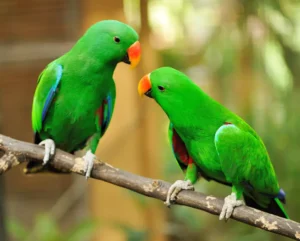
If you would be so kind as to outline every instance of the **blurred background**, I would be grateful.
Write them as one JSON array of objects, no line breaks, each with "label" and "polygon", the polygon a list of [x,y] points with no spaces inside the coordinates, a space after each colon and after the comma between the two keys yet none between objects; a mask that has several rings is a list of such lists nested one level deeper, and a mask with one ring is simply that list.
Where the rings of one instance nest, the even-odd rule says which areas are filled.
[{"label": "blurred background", "polygon": [[[140,34],[143,53],[141,64],[133,72],[126,64],[119,64],[114,75],[117,87],[117,97],[114,115],[110,126],[96,152],[102,160],[122,169],[147,177],[163,179],[170,182],[184,177],[173,156],[167,138],[168,120],[159,107],[148,98],[140,99],[137,93],[137,81],[146,73],[162,65],[175,67],[189,75],[196,83],[217,100],[244,118],[260,134],[268,149],[281,186],[287,193],[286,209],[292,219],[300,221],[299,191],[300,155],[300,110],[300,2],[296,0],[148,0],[4,0],[0,0],[0,133],[32,143],[33,137],[31,126],[31,105],[38,75],[49,62],[66,52],[92,23],[105,19],[116,19],[132,25]],[[219,222],[217,217],[185,207],[166,208],[161,201],[150,199],[121,188],[100,181],[88,180],[76,175],[47,175],[43,174],[28,176],[22,174],[22,167],[18,167],[0,177],[0,241],[111,241],[186,241],[285,240],[285,238],[231,220],[227,223]],[[196,185],[196,190],[208,194],[224,197],[230,193],[230,189],[215,183],[202,180]]]}]

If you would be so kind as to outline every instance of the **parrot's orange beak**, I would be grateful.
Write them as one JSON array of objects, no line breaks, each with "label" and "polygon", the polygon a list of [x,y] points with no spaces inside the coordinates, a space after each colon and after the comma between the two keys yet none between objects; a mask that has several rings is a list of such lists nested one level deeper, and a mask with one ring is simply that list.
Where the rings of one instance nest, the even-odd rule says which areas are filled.
[{"label": "parrot's orange beak", "polygon": [[139,82],[138,87],[138,92],[140,96],[146,95],[150,97],[151,97],[151,89],[152,87],[150,79],[150,74],[145,75]]},{"label": "parrot's orange beak", "polygon": [[138,64],[140,62],[141,54],[141,48],[140,43],[141,42],[137,41],[131,45],[128,49],[127,51],[129,62],[132,68],[135,68]]}]

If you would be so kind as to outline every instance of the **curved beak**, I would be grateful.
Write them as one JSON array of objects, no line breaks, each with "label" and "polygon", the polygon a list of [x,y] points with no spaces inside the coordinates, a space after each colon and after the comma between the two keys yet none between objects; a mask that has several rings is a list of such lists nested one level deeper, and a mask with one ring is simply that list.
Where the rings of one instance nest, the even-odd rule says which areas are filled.
[{"label": "curved beak", "polygon": [[137,41],[134,43],[128,48],[127,53],[123,61],[128,64],[130,64],[132,68],[135,68],[138,64],[140,60],[141,56],[141,48],[140,43],[141,42]]},{"label": "curved beak", "polygon": [[150,79],[150,74],[145,75],[139,82],[138,87],[138,89],[139,95],[141,96],[145,95],[151,98],[152,98],[152,89],[151,89],[152,87]]}]

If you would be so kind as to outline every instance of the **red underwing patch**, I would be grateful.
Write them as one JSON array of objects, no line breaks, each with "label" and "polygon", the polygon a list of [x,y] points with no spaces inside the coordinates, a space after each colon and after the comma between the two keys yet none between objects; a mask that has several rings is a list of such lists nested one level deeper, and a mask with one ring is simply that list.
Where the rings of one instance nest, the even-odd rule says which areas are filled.
[{"label": "red underwing patch", "polygon": [[103,121],[103,103],[98,109],[96,112],[96,116],[97,114],[99,118],[99,123],[98,121],[99,126],[101,126]]},{"label": "red underwing patch", "polygon": [[188,165],[194,163],[193,159],[190,157],[188,152],[187,151],[186,147],[184,143],[180,137],[177,133],[175,129],[173,127],[173,134],[172,139],[174,152],[178,155],[180,160],[183,164]]}]

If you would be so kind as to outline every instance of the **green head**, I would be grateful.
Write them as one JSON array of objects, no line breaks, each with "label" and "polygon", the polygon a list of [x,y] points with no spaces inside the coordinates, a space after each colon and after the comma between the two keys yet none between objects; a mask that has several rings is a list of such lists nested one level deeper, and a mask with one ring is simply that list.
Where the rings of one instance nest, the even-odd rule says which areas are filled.
[{"label": "green head", "polygon": [[170,67],[163,67],[157,69],[150,73],[146,75],[141,79],[139,83],[138,90],[140,95],[145,95],[156,100],[156,101],[168,114],[169,110],[180,109],[186,107],[190,100],[191,104],[199,94],[199,93],[203,93],[197,85],[184,74],[177,70]]},{"label": "green head", "polygon": [[157,69],[143,77],[139,82],[138,89],[140,95],[145,95],[154,99],[162,108],[174,125],[181,126],[189,126],[194,128],[200,121],[206,119],[210,121],[218,121],[220,116],[224,114],[224,108],[218,103],[211,98],[204,92],[187,76],[178,70],[168,67],[163,67]]},{"label": "green head", "polygon": [[128,25],[118,21],[114,20],[105,20],[96,23],[89,28],[83,36],[76,44],[73,49],[80,55],[87,53],[89,56],[93,56],[99,59],[106,64],[116,64],[122,61],[134,67],[139,63],[140,58],[141,54],[141,50],[139,40],[138,42],[139,37],[137,33],[133,28]]}]

